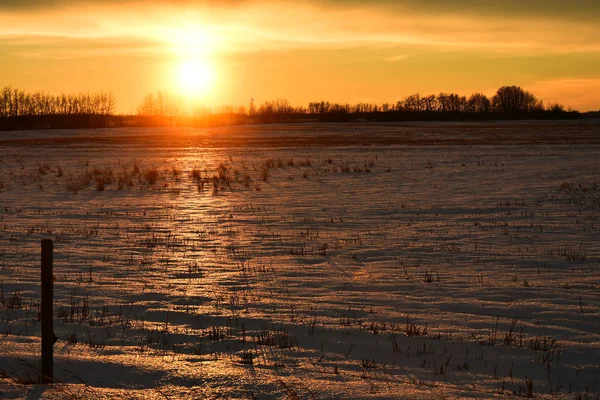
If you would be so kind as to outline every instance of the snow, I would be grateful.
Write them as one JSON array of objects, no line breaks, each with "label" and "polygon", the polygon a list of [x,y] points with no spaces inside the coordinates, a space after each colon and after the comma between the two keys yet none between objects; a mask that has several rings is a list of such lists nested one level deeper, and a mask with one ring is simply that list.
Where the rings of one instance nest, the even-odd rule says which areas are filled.
[{"label": "snow", "polygon": [[[536,398],[600,399],[600,244],[598,233],[600,198],[600,127],[597,123],[541,122],[533,123],[437,124],[307,124],[201,129],[131,129],[1,133],[0,144],[0,392],[6,398],[74,398],[330,398],[375,399],[484,398],[528,394],[527,379]],[[39,258],[41,238],[54,239],[55,293],[55,384],[49,387],[34,384],[39,374]],[[158,182],[148,184],[145,173],[157,169]],[[105,190],[99,191],[95,179],[106,179]],[[203,184],[192,176],[198,170]]]}]

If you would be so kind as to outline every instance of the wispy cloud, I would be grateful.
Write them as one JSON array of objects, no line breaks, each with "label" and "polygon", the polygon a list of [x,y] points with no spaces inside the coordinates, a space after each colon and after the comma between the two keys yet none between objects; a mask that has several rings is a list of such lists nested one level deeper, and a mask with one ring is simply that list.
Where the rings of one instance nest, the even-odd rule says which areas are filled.
[{"label": "wispy cloud", "polygon": [[26,59],[73,59],[100,56],[125,55],[135,55],[139,56],[164,54],[167,46],[154,40],[148,40],[143,38],[127,37],[91,38],[79,38],[68,36],[6,36],[0,38],[0,51]]},{"label": "wispy cloud", "polygon": [[406,54],[401,54],[397,55],[385,58],[384,61],[393,63],[401,61],[406,59],[410,57],[410,55]]},{"label": "wispy cloud", "polygon": [[[395,8],[393,13],[383,7],[364,6],[349,1],[343,7],[302,2],[277,3],[248,1],[212,2],[186,2],[175,6],[157,2],[139,4],[95,1],[91,3],[68,3],[69,7],[60,7],[61,2],[49,2],[57,6],[41,10],[31,9],[26,13],[14,8],[0,8],[0,36],[67,37],[81,39],[96,39],[125,38],[148,41],[159,51],[177,51],[181,40],[196,41],[216,52],[248,52],[268,50],[290,50],[302,48],[338,48],[342,47],[406,45],[443,51],[478,52],[490,54],[600,52],[600,25],[588,22],[574,22],[570,19],[542,18],[532,15],[500,16],[488,15],[480,17],[452,12],[432,14],[416,7]],[[123,51],[122,46],[114,46],[116,51]]]}]

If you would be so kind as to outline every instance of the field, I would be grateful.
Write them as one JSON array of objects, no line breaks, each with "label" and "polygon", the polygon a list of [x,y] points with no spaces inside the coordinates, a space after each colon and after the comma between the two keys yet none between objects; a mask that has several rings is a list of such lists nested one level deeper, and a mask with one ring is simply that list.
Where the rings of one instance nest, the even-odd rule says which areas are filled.
[{"label": "field", "polygon": [[[0,134],[0,398],[174,398],[401,399],[523,397],[598,400],[600,396],[600,142],[600,122],[539,122],[470,124],[306,124],[203,129],[127,129],[83,131],[8,132]],[[39,311],[40,239],[54,239],[55,295],[55,385],[39,386],[40,336]]]}]

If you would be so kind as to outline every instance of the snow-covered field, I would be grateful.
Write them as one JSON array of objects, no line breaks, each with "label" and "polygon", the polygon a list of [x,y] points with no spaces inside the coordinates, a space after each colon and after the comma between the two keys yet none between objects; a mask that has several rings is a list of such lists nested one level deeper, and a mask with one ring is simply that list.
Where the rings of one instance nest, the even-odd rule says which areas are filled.
[{"label": "snow-covered field", "polygon": [[[600,123],[286,125],[204,129],[134,129],[0,133],[0,398],[298,398],[316,399],[536,397],[541,398],[600,399]],[[55,240],[55,385],[38,386],[40,345],[39,305],[40,241],[43,237]]]}]

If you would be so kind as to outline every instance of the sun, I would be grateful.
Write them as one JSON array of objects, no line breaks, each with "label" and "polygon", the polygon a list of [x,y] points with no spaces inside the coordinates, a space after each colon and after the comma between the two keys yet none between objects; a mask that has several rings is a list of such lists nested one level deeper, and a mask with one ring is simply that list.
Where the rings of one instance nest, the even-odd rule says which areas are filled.
[{"label": "sun", "polygon": [[202,60],[187,60],[181,62],[178,67],[177,73],[178,87],[181,94],[190,97],[205,97],[210,91],[215,82],[215,74],[214,69],[209,62]]}]

